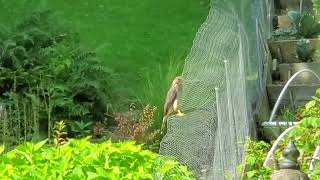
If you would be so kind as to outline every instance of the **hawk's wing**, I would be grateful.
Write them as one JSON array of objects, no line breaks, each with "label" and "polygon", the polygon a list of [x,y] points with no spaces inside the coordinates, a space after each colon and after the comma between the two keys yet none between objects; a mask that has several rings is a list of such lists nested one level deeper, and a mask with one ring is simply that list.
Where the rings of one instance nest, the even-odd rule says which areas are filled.
[{"label": "hawk's wing", "polygon": [[168,115],[167,114],[169,110],[173,105],[173,104],[177,97],[178,90],[176,86],[172,86],[169,90],[167,94],[164,106],[164,115]]}]

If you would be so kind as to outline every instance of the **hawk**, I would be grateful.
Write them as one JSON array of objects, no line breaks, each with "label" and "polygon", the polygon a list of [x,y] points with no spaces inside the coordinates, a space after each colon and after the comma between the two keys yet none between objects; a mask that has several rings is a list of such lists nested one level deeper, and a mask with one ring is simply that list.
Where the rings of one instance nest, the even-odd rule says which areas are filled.
[{"label": "hawk", "polygon": [[168,90],[164,105],[164,112],[162,124],[161,129],[161,135],[163,132],[163,130],[166,124],[167,119],[170,115],[171,113],[176,112],[177,112],[177,116],[180,116],[185,115],[178,109],[179,107],[179,99],[182,89],[182,78],[181,76],[177,76],[172,82],[170,89]]}]

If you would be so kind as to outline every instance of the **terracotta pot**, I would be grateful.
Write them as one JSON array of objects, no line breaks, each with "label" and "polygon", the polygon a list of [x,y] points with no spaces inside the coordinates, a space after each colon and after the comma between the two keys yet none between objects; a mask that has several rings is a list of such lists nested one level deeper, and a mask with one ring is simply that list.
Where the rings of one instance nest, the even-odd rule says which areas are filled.
[{"label": "terracotta pot", "polygon": [[280,15],[277,17],[278,21],[278,27],[281,28],[289,28],[293,27],[292,21],[291,20],[288,15]]}]

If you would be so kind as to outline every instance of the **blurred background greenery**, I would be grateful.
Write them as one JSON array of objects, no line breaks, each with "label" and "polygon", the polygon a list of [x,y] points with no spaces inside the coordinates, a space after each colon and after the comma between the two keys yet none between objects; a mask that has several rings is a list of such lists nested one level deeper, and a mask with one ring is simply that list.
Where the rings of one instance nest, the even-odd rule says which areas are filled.
[{"label": "blurred background greenery", "polygon": [[113,85],[117,95],[117,102],[113,104],[115,111],[126,111],[133,102],[142,106],[149,104],[156,107],[154,129],[160,128],[164,98],[173,78],[182,72],[184,61],[192,45],[193,40],[199,27],[205,19],[209,10],[209,0],[106,0],[79,0],[75,1],[67,0],[0,0],[0,28],[4,28],[15,25],[25,17],[35,11],[52,10],[61,23],[71,28],[74,32],[78,32],[82,45],[94,50],[99,58],[110,68],[117,74],[117,81]]}]

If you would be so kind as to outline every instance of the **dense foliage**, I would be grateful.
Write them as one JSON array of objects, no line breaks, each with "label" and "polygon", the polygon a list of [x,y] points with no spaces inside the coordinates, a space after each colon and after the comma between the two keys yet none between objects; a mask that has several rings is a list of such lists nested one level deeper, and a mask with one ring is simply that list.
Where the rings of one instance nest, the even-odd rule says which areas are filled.
[{"label": "dense foliage", "polygon": [[[46,140],[36,144],[28,143],[18,146],[14,150],[0,155],[0,179],[19,179],[21,178],[28,179],[108,179],[112,180],[119,179],[130,179],[134,180],[141,179],[172,179],[181,180],[194,179],[186,167],[181,165],[173,160],[165,159],[149,151],[141,149],[141,145],[136,145],[131,141],[116,143],[109,141],[104,142],[100,144],[93,144],[88,142],[88,138],[78,140],[72,139],[64,145],[53,147],[45,147]],[[3,152],[3,146],[0,150]]]},{"label": "dense foliage", "polygon": [[313,4],[314,10],[318,16],[320,13],[320,0],[312,0]]},{"label": "dense foliage", "polygon": [[[299,161],[302,171],[306,173],[311,175],[310,178],[313,179],[320,179],[320,160],[315,160],[315,170],[311,172],[309,169],[309,166],[313,155],[316,148],[320,143],[320,89],[318,89],[315,96],[302,108],[297,111],[300,121],[296,126],[287,136],[281,143],[279,147],[274,156],[275,159],[278,159],[282,157],[282,152],[290,140],[293,140],[296,146],[300,152],[300,156]],[[269,177],[271,172],[269,168],[262,166],[264,159],[266,156],[270,146],[262,141],[258,142],[252,141],[248,141],[246,145],[246,157],[244,161],[240,166],[244,172],[243,173],[244,177],[249,178],[265,177]]]},{"label": "dense foliage", "polygon": [[240,171],[241,175],[241,180],[246,179],[258,179],[259,177],[263,179],[268,179],[271,173],[271,169],[268,167],[262,167],[265,156],[268,151],[270,147],[270,145],[262,141],[257,142],[249,139],[246,142],[245,146],[245,150],[246,156],[242,164],[238,166],[238,170]]},{"label": "dense foliage", "polygon": [[320,24],[317,19],[315,15],[305,13],[301,13],[293,10],[289,10],[287,14],[293,25],[293,27],[287,28],[278,28],[274,33],[274,38],[279,39],[292,39],[311,38],[316,38],[319,34],[320,36]]},{"label": "dense foliage", "polygon": [[[100,59],[96,57],[95,53],[86,49],[81,46],[78,34],[60,25],[56,20],[50,11],[35,13],[16,26],[9,29],[2,29],[0,32],[0,86],[1,112],[2,116],[0,116],[5,122],[1,124],[2,137],[2,141],[14,144],[18,144],[22,141],[39,137],[39,129],[52,129],[53,121],[64,119],[70,122],[77,120],[87,121],[103,121],[111,103],[111,89],[112,71],[102,63]],[[50,137],[50,130],[47,135]]]}]

